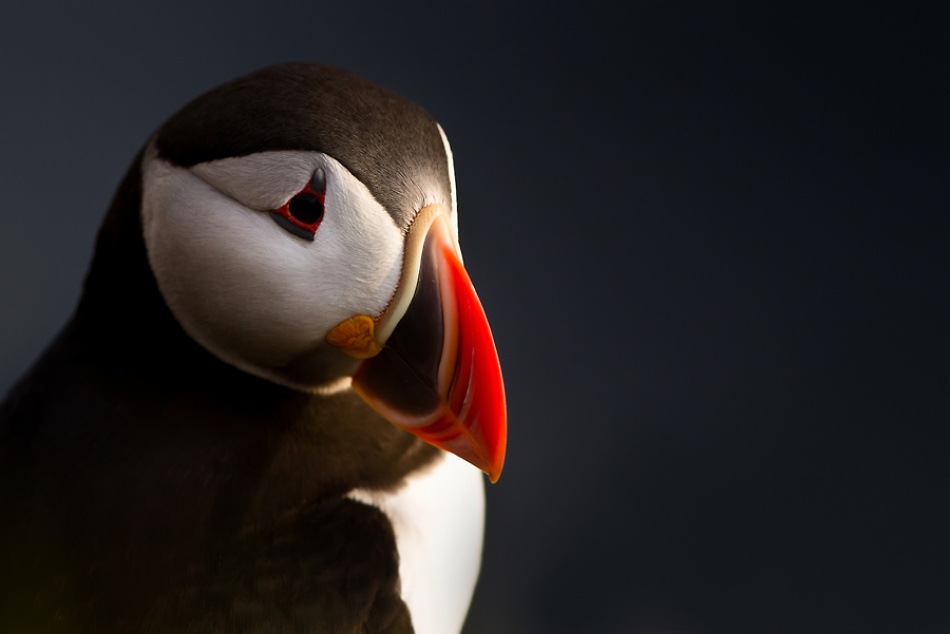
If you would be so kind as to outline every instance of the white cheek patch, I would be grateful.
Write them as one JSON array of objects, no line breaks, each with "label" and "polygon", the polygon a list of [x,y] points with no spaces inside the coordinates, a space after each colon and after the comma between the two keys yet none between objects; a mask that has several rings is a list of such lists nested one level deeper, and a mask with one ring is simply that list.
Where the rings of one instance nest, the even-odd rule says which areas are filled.
[{"label": "white cheek patch", "polygon": [[[143,161],[143,225],[149,260],[167,305],[189,335],[223,360],[255,374],[273,378],[270,369],[283,366],[320,345],[329,329],[356,313],[377,314],[386,306],[398,283],[402,261],[403,237],[393,220],[362,183],[331,157],[316,152],[270,152],[202,164],[189,170],[164,162],[150,149]],[[327,188],[324,217],[312,242],[295,236],[275,223],[264,209],[276,208],[303,187],[318,166],[327,172]]]},{"label": "white cheek patch", "polygon": [[253,210],[264,211],[276,209],[301,190],[310,179],[316,167],[324,167],[323,162],[316,159],[325,157],[312,152],[287,151],[283,152],[267,152],[241,157],[235,157],[197,164],[189,169],[221,192]]}]

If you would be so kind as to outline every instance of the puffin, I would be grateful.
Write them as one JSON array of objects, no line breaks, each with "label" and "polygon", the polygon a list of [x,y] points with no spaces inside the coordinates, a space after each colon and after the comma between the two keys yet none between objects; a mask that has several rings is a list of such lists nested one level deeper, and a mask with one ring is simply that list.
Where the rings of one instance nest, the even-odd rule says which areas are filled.
[{"label": "puffin", "polygon": [[131,163],[106,213],[77,307],[61,331],[0,406],[0,632],[323,633],[444,634],[461,631],[478,576],[484,529],[484,472],[493,483],[503,470],[507,430],[505,394],[498,356],[486,316],[463,264],[458,240],[457,199],[452,150],[443,129],[422,107],[349,71],[314,63],[275,65],[220,85],[187,104],[158,129]]}]

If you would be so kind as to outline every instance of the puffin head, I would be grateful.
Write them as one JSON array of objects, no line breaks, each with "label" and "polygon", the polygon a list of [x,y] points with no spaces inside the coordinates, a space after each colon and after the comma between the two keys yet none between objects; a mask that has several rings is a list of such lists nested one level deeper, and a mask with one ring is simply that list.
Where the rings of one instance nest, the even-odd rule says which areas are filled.
[{"label": "puffin head", "polygon": [[315,64],[287,64],[268,68],[218,87],[188,104],[159,129],[143,153],[141,218],[148,260],[164,302],[188,335],[222,361],[262,378],[305,392],[326,393],[351,387],[385,420],[465,459],[497,480],[503,466],[506,436],[505,398],[498,358],[485,314],[462,264],[458,240],[455,183],[451,150],[441,127],[420,107],[346,71]]}]

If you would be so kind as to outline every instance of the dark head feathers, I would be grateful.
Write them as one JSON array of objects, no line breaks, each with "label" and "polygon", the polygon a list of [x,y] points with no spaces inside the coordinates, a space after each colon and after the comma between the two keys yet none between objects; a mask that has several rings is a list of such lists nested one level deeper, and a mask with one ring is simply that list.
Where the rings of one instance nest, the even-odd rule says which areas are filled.
[{"label": "dark head feathers", "polygon": [[[265,151],[286,150],[320,151],[333,157],[360,179],[403,228],[422,204],[433,202],[449,203],[450,187],[446,153],[435,121],[419,106],[350,72],[328,66],[309,63],[293,63],[271,66],[213,89],[186,105],[159,130],[155,143],[161,158],[186,168],[197,163]],[[439,191],[446,197],[441,201],[423,200],[423,191]]]}]

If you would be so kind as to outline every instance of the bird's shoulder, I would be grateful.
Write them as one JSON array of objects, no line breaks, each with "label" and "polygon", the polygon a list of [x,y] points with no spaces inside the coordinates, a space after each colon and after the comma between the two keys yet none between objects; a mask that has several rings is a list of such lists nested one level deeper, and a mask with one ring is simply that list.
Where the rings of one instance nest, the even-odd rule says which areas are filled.
[{"label": "bird's shoulder", "polygon": [[382,510],[345,497],[350,490],[368,487],[384,490],[432,460],[438,451],[381,420],[355,396],[345,393],[317,398],[273,385],[198,355],[189,367],[172,371],[146,358],[130,372],[131,359],[118,348],[91,346],[68,327],[0,405],[1,514],[23,520],[3,522],[2,541],[4,613],[9,625],[51,626],[53,614],[67,632],[72,624],[93,622],[156,632],[249,631],[256,622],[274,624],[274,631],[292,631],[302,623],[319,632],[412,632],[411,618],[400,596],[399,557],[392,524]]}]

